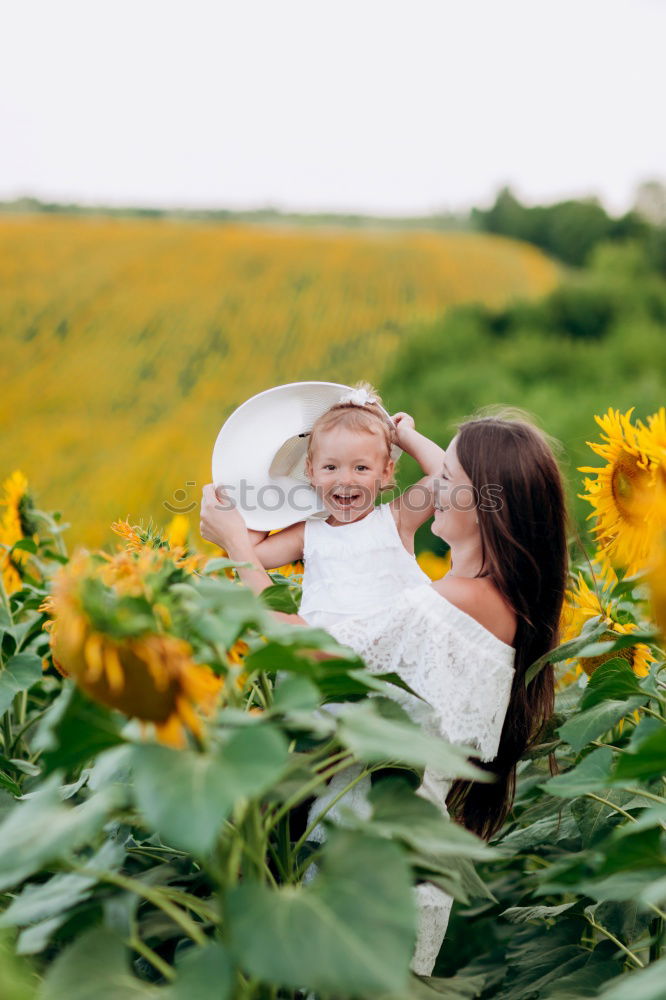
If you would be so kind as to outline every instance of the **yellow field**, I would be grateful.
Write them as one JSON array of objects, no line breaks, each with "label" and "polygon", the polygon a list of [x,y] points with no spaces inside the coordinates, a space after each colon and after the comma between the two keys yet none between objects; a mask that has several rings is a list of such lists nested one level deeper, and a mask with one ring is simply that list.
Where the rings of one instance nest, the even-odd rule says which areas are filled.
[{"label": "yellow field", "polygon": [[0,478],[18,466],[25,472],[42,507],[60,509],[73,526],[67,541],[98,545],[110,540],[106,524],[125,515],[164,522],[171,516],[163,502],[184,508],[196,500],[191,523],[196,528],[201,485],[210,480],[210,455],[219,428],[231,409],[253,393],[288,380],[319,379],[347,382],[365,378],[380,384],[383,367],[396,344],[419,322],[431,320],[451,304],[475,300],[498,305],[513,297],[542,294],[556,282],[556,268],[534,248],[490,236],[464,233],[321,231],[178,222],[33,216],[0,219],[0,421]]}]

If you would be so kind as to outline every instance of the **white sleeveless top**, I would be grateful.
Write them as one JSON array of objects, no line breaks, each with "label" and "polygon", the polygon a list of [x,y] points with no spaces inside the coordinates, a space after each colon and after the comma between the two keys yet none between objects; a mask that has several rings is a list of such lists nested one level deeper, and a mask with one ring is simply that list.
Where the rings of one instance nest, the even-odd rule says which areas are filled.
[{"label": "white sleeveless top", "polygon": [[299,613],[311,626],[327,628],[351,616],[365,616],[383,608],[403,589],[429,582],[429,578],[419,566],[414,555],[407,552],[401,539],[389,503],[378,505],[361,520],[338,526],[329,525],[321,517],[305,520],[303,553],[304,569]]}]

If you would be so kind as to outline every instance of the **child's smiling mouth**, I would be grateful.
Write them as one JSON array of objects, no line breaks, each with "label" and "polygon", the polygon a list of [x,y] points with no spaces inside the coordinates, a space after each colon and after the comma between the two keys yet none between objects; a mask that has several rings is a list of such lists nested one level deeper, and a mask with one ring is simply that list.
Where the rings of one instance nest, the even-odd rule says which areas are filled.
[{"label": "child's smiling mouth", "polygon": [[333,500],[340,506],[344,507],[348,507],[360,499],[362,495],[360,491],[359,492],[345,493],[333,493],[332,496]]}]

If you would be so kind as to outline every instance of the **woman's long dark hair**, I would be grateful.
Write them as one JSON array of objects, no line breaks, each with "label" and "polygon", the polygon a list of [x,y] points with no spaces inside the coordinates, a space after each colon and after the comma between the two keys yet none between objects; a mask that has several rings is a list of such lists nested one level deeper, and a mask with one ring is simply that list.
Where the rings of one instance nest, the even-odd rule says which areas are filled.
[{"label": "woman's long dark hair", "polygon": [[528,748],[535,742],[554,711],[554,669],[549,663],[525,688],[525,672],[534,661],[557,645],[568,568],[566,503],[561,473],[546,435],[523,417],[477,416],[459,426],[455,447],[458,460],[478,493],[477,517],[481,536],[484,575],[488,574],[517,616],[513,685],[496,758],[491,763],[474,763],[497,776],[493,784],[456,779],[446,800],[451,817],[488,840],[500,829],[512,806],[515,793],[516,764]]}]

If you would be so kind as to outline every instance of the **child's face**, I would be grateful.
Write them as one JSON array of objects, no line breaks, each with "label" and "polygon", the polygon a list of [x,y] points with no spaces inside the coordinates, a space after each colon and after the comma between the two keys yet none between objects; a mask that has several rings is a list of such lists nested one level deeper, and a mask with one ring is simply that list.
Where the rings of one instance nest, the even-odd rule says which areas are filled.
[{"label": "child's face", "polygon": [[317,433],[311,464],[307,468],[311,483],[323,501],[328,511],[339,521],[352,521],[369,512],[381,487],[390,481],[394,463],[386,458],[386,446],[381,434],[353,431],[340,427]]}]

